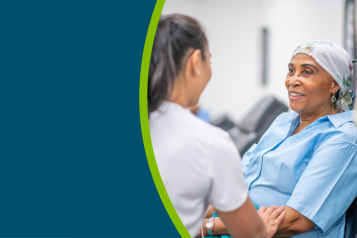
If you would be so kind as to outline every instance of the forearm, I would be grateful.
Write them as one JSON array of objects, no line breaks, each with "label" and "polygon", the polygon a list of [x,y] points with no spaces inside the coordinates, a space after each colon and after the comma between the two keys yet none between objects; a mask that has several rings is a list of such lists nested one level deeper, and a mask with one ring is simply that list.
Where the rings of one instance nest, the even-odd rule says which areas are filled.
[{"label": "forearm", "polygon": [[230,236],[238,238],[246,237],[255,238],[267,238],[267,232],[266,228],[262,219],[256,210],[256,208],[248,197],[246,201],[242,206],[235,210],[230,212],[224,212],[217,210],[217,213],[224,223],[226,228]]},{"label": "forearm", "polygon": [[289,237],[294,236],[302,232],[300,232],[296,230],[294,230],[292,226],[293,224],[289,222],[287,222],[283,220],[283,221],[279,226],[277,231],[273,237]]},{"label": "forearm", "polygon": [[215,224],[212,231],[213,235],[229,235],[229,233],[227,229],[226,228],[226,227],[221,219],[221,218],[218,217],[214,219],[214,222]]},{"label": "forearm", "polygon": [[205,218],[208,218],[212,217],[215,210],[216,209],[212,206],[208,206],[207,208],[207,212],[205,216]]},{"label": "forearm", "polygon": [[279,226],[277,231],[274,237],[288,237],[296,235],[302,233],[304,233],[312,229],[315,225],[312,221],[305,217],[301,214],[292,208],[286,205],[285,209],[286,215],[285,217]]},{"label": "forearm", "polygon": [[[218,217],[214,219],[214,226],[212,230],[212,232],[214,236],[221,235],[229,235],[229,233],[226,228],[226,227],[222,221],[221,218]],[[205,237],[209,235],[208,234],[206,227],[206,223],[207,223],[209,219],[204,219],[202,227],[203,231],[203,234]]]}]

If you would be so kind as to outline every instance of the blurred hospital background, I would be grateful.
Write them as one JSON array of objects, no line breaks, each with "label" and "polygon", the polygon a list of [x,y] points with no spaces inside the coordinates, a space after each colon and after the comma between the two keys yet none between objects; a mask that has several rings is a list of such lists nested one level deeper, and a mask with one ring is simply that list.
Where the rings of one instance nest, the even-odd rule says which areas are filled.
[{"label": "blurred hospital background", "polygon": [[[166,0],[162,14],[180,13],[195,17],[203,26],[207,35],[211,54],[212,78],[202,95],[199,104],[202,110],[195,108],[190,110],[201,118],[228,131],[242,156],[255,142],[256,144],[277,116],[283,112],[290,111],[288,95],[285,85],[287,66],[296,47],[307,41],[323,39],[332,41],[344,47],[354,61],[356,57],[357,42],[356,27],[356,0]],[[345,238],[357,238],[357,199],[347,211],[346,219]],[[357,63],[353,62],[354,72],[351,87],[357,90]],[[354,119],[357,123],[357,112]]]},{"label": "blurred hospital background", "polygon": [[162,14],[182,13],[198,19],[205,29],[209,41],[209,45],[212,56],[212,78],[202,95],[199,105],[209,112],[210,116],[214,119],[226,114],[235,122],[241,122],[246,116],[258,103],[263,97],[272,96],[288,106],[288,95],[284,84],[287,71],[287,67],[294,49],[299,45],[309,40],[326,39],[345,47],[351,53],[351,57],[355,60],[355,9],[354,0],[234,0],[166,0]]}]

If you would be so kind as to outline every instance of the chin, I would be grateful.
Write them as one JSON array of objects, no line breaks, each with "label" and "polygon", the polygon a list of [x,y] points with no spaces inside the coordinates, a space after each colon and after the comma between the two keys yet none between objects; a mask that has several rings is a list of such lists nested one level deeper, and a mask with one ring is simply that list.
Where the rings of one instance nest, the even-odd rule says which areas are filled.
[{"label": "chin", "polygon": [[298,105],[294,105],[294,103],[290,103],[289,105],[290,105],[291,110],[297,112],[298,113],[302,111],[302,107]]}]

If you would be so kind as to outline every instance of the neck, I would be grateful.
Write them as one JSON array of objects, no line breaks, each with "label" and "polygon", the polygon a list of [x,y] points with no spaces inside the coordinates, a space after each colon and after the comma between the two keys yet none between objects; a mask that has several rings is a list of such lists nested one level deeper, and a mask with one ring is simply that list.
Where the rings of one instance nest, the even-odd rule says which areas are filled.
[{"label": "neck", "polygon": [[188,107],[189,101],[189,94],[187,89],[182,80],[175,80],[176,83],[175,84],[171,93],[170,97],[168,101],[179,104],[180,105],[185,108]]},{"label": "neck", "polygon": [[300,115],[300,122],[298,127],[298,132],[305,128],[305,127],[309,125],[318,119],[324,116],[336,114],[337,112],[334,107],[329,106],[325,108],[321,108],[323,109],[311,114],[299,113]]}]

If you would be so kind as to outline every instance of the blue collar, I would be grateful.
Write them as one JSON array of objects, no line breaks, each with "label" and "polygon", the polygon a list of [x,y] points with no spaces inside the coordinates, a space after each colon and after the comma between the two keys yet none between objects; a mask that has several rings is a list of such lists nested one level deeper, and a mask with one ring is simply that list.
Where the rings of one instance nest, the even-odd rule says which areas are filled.
[{"label": "blue collar", "polygon": [[350,110],[350,111],[343,112],[336,114],[327,116],[331,122],[334,126],[336,128],[337,128],[344,124],[344,123],[353,121],[354,110]]},{"label": "blue collar", "polygon": [[[340,127],[342,125],[347,122],[353,121],[354,110],[349,110],[351,111],[342,112],[337,114],[325,116],[318,119],[316,120],[319,121],[328,119],[334,126],[336,128]],[[299,114],[295,112],[295,114],[293,117],[292,123],[292,127],[295,126],[298,121],[300,117],[300,115]]]}]

